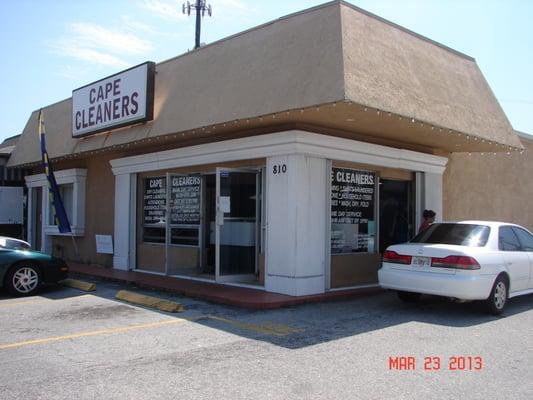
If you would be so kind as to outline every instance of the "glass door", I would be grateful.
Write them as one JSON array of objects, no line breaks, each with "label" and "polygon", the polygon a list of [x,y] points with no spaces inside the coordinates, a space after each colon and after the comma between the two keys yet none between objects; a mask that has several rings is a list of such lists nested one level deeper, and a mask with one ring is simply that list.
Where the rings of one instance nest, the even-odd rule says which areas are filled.
[{"label": "glass door", "polygon": [[256,282],[258,251],[258,206],[259,172],[254,170],[239,169],[217,168],[216,181],[216,248],[215,252],[216,264],[216,280],[220,282],[229,282],[252,283]]},{"label": "glass door", "polygon": [[380,182],[380,190],[379,194],[380,202],[380,233],[379,248],[382,253],[390,245],[407,242],[416,234],[414,223],[414,207],[413,182],[405,180],[396,180],[382,179]]}]

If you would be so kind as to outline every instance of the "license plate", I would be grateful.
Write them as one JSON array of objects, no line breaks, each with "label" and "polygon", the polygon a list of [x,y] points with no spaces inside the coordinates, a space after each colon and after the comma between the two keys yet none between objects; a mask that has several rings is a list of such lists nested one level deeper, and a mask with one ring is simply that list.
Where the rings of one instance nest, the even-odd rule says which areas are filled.
[{"label": "license plate", "polygon": [[412,261],[412,265],[414,266],[421,267],[428,267],[428,269],[431,265],[431,258],[429,257],[421,257],[415,256],[417,257],[413,257]]}]

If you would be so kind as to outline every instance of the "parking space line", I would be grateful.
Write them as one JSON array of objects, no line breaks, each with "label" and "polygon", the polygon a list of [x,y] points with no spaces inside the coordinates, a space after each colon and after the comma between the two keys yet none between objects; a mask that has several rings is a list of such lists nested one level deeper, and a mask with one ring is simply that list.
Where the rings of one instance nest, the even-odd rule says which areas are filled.
[{"label": "parking space line", "polygon": [[35,299],[33,300],[19,301],[4,303],[0,303],[0,308],[13,306],[29,304],[33,304],[45,302],[49,302],[51,300],[47,299]]},{"label": "parking space line", "polygon": [[79,296],[72,297],[68,297],[57,299],[43,298],[39,298],[20,301],[13,301],[5,303],[0,303],[0,308],[13,306],[30,304],[47,303],[55,303],[53,302],[68,300],[84,298],[93,297],[95,297],[91,295],[77,295]]},{"label": "parking space line", "polygon": [[237,320],[229,319],[221,317],[209,315],[206,318],[226,323],[241,329],[254,331],[261,334],[277,336],[286,336],[295,333],[302,332],[304,329],[295,328],[282,324],[276,324],[271,322],[267,322],[260,324],[256,324],[252,323],[244,322]]},{"label": "parking space line", "polygon": [[38,339],[30,340],[19,342],[4,344],[0,345],[0,350],[16,348],[31,345],[41,344],[85,337],[104,335],[127,332],[132,330],[152,328],[167,325],[177,324],[179,323],[188,322],[195,319],[179,319],[174,319],[166,320],[150,323],[140,324],[114,328],[105,329],[93,331],[83,332],[60,336]]},{"label": "parking space line", "polygon": [[[266,322],[261,324],[257,324],[210,315],[200,315],[202,316],[169,319],[156,322],[141,324],[91,331],[75,333],[71,334],[45,338],[28,340],[19,342],[0,344],[0,350],[4,350],[22,347],[32,345],[36,345],[50,343],[72,339],[129,332],[135,330],[153,328],[187,322],[194,322],[202,320],[212,320],[221,322],[235,327],[241,329],[255,332],[266,335],[279,336],[284,336],[304,331],[303,329],[295,328],[282,324],[275,324],[271,322]],[[51,301],[49,300],[34,300],[37,301]]]}]

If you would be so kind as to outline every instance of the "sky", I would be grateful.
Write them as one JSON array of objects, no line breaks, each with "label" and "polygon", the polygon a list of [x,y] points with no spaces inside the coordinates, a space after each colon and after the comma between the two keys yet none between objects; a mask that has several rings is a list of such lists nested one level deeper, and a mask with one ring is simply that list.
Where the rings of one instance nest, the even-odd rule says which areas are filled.
[{"label": "sky", "polygon": [[[32,111],[70,97],[75,89],[146,61],[160,62],[184,53],[194,47],[194,16],[188,17],[182,13],[183,0],[0,0],[0,35],[0,52],[2,59],[0,66],[0,141],[22,132]],[[474,57],[515,130],[533,134],[533,16],[533,0],[350,0],[352,4],[454,49]],[[204,18],[202,25],[202,42],[210,43],[288,14],[324,3],[324,0],[207,0],[213,10],[213,16]]]}]

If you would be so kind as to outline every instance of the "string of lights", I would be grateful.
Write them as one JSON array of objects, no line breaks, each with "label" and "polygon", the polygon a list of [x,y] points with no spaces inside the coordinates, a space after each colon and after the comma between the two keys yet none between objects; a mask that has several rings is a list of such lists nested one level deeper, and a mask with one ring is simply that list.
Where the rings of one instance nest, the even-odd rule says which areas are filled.
[{"label": "string of lights", "polygon": [[[300,115],[309,112],[320,112],[330,107],[332,108],[337,107],[339,103],[343,103],[347,105],[358,107],[365,113],[374,113],[384,118],[393,118],[413,124],[420,127],[426,127],[435,132],[439,133],[446,133],[454,137],[469,141],[481,143],[496,147],[497,151],[489,151],[477,152],[475,153],[484,156],[504,153],[508,155],[515,154],[524,154],[524,149],[490,140],[484,138],[480,136],[469,134],[438,126],[412,117],[408,117],[392,113],[388,111],[367,106],[360,105],[349,100],[343,101],[292,109],[260,116],[243,118],[192,129],[182,132],[149,137],[126,143],[118,144],[107,146],[97,150],[93,150],[55,157],[51,160],[58,161],[82,158],[88,156],[92,156],[114,151],[135,148],[139,147],[148,143],[165,142],[171,141],[175,139],[200,135],[202,134],[207,135],[218,129],[228,128],[239,124],[248,125],[253,124],[255,120],[260,123],[264,123],[269,120],[278,119],[289,116],[292,114]],[[105,132],[100,135],[106,135],[106,140],[113,133],[109,132]],[[36,163],[23,164],[23,167],[31,166]],[[78,139],[83,141],[92,139],[89,138],[85,139]],[[355,118],[348,122],[356,122]],[[467,152],[471,156],[474,152]],[[131,129],[136,126],[126,128]]]}]

